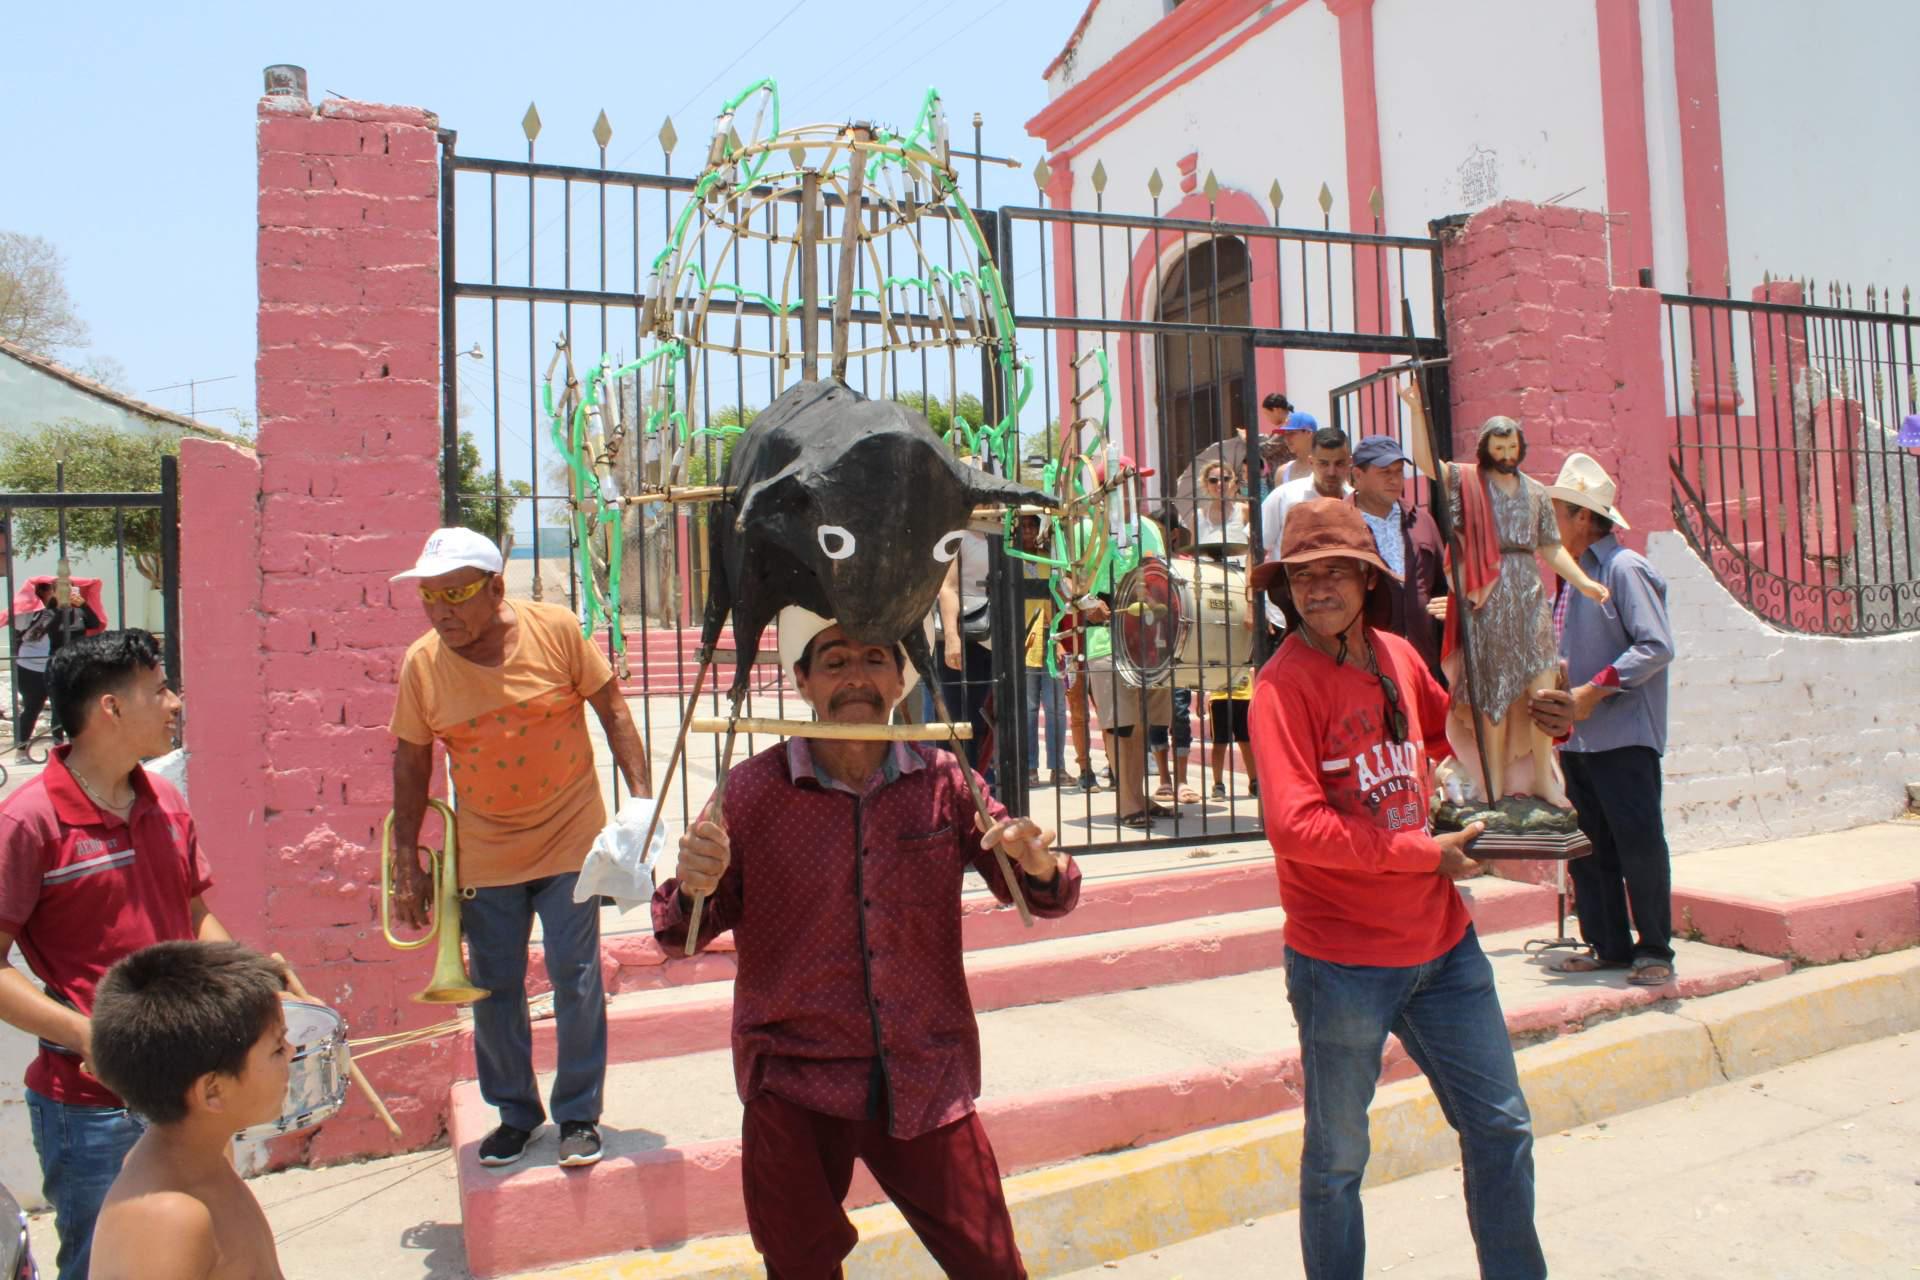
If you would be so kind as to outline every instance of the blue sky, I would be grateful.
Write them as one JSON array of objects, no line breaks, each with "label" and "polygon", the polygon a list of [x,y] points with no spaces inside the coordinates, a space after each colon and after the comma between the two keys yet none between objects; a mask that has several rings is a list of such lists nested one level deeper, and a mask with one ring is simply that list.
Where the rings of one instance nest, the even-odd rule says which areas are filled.
[{"label": "blue sky", "polygon": [[[235,3],[165,6],[114,1],[90,6],[14,5],[6,18],[12,55],[0,91],[0,228],[45,236],[63,250],[74,307],[91,329],[92,351],[123,365],[129,391],[185,412],[189,392],[153,390],[190,379],[232,378],[199,389],[199,408],[251,407],[254,347],[255,113],[263,65],[288,61],[307,67],[311,92],[428,107],[457,132],[462,153],[524,158],[520,119],[531,100],[542,114],[541,159],[593,164],[592,122],[605,108],[615,129],[609,157],[616,167],[656,168],[655,132],[670,113],[683,139],[675,171],[690,168],[720,99],[763,74],[779,79],[788,121],[843,119],[858,112],[907,120],[928,84],[941,87],[958,146],[976,109],[986,116],[987,151],[1034,161],[1041,151],[1023,125],[1046,101],[1041,72],[1077,21],[1084,0],[900,1],[889,7],[835,0],[738,0],[725,5],[453,3],[336,3],[300,8]],[[1029,173],[988,172],[987,204],[1032,201]]]}]

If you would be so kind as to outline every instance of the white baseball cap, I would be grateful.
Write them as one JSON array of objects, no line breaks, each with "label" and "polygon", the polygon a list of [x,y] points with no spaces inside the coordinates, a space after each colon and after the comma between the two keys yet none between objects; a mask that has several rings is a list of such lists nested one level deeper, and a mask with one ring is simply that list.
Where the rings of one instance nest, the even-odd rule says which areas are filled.
[{"label": "white baseball cap", "polygon": [[494,542],[478,532],[462,527],[436,529],[428,538],[418,560],[412,568],[392,576],[391,581],[437,577],[464,568],[475,568],[495,575],[502,571],[503,557]]},{"label": "white baseball cap", "polygon": [[[823,617],[800,606],[792,605],[782,608],[777,619],[777,640],[780,663],[787,677],[797,685],[796,663],[816,636],[836,624],[835,620]],[[899,702],[917,685],[921,675],[912,662],[903,663],[903,685]],[[933,632],[931,616],[923,621],[924,633],[931,647]]]}]

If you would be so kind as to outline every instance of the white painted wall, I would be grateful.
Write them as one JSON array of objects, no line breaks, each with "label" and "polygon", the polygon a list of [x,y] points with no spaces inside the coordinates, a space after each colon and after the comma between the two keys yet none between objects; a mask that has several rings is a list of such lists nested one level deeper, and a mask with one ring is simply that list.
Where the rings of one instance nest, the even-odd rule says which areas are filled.
[{"label": "white painted wall", "polygon": [[1386,217],[1390,232],[1425,235],[1427,220],[1512,199],[1543,203],[1560,196],[1573,208],[1605,209],[1606,193],[1596,21],[1593,4],[1556,0],[1478,0],[1471,4],[1436,4],[1429,0],[1377,0],[1374,9],[1375,70]]},{"label": "white painted wall", "polygon": [[1665,761],[1665,809],[1669,841],[1676,852],[1743,844],[1841,829],[1887,819],[1904,811],[1906,782],[1920,780],[1920,736],[1909,695],[1920,663],[1920,633],[1873,639],[1838,639],[1785,633],[1762,622],[1736,602],[1677,532],[1652,534],[1647,557],[1667,578],[1677,656],[1672,672],[1669,749]]},{"label": "white painted wall", "polygon": [[[1170,12],[1167,0],[1099,0],[1080,38],[1049,79],[1049,97],[1055,97],[1087,77]],[[1048,51],[1049,56],[1059,50],[1055,48]]]},{"label": "white painted wall", "polygon": [[1914,211],[1920,204],[1920,171],[1913,162],[1920,93],[1915,84],[1914,50],[1920,47],[1920,6],[1903,0],[1814,5],[1806,0],[1715,0],[1715,22],[1730,261],[1737,296],[1745,297],[1765,272],[1853,284],[1857,305],[1864,306],[1864,286],[1920,284],[1920,241],[1913,235]]}]

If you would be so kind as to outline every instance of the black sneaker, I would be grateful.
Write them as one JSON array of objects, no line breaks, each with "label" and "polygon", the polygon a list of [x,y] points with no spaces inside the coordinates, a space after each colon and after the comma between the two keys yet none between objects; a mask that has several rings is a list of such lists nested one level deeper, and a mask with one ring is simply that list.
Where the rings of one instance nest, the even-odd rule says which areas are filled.
[{"label": "black sneaker", "polygon": [[603,1154],[602,1142],[596,1124],[584,1121],[562,1121],[560,1127],[560,1166],[569,1168],[589,1166],[599,1162]]},{"label": "black sneaker", "polygon": [[1079,790],[1083,792],[1093,792],[1097,786],[1095,776],[1090,772],[1084,772],[1079,775],[1077,785]]},{"label": "black sneaker", "polygon": [[480,1163],[485,1166],[501,1166],[513,1163],[521,1159],[532,1136],[532,1131],[502,1123],[483,1140],[479,1152]]}]

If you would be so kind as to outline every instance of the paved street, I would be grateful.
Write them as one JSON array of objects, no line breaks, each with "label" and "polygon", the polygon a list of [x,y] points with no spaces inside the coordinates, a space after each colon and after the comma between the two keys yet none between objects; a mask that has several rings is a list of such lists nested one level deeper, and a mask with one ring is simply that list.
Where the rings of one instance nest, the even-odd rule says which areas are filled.
[{"label": "paved street", "polygon": [[[1920,1273],[1920,1034],[1907,1034],[1838,1051],[1583,1128],[1542,1137],[1537,1146],[1539,1226],[1555,1280],[1665,1280],[1670,1277],[1738,1276],[1745,1280],[1877,1280]],[[1372,1189],[1365,1196],[1370,1251],[1367,1274],[1401,1280],[1469,1280],[1478,1275],[1456,1170],[1442,1170]],[[1239,1276],[1279,1280],[1300,1276],[1297,1214],[1289,1212],[1114,1264],[1073,1273],[1071,1280],[1238,1280]]]}]

